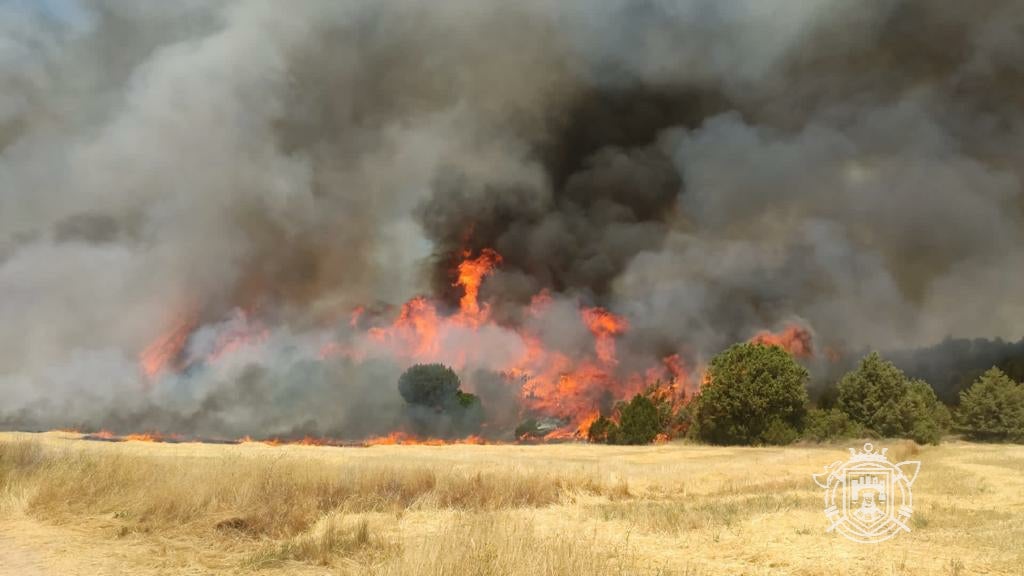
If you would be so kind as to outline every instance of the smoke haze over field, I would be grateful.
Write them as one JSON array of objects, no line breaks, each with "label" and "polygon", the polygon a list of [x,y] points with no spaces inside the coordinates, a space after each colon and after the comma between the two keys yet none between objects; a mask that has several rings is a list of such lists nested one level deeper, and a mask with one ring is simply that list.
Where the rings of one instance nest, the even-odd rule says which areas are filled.
[{"label": "smoke haze over field", "polygon": [[[497,369],[523,345],[512,328],[525,326],[568,355],[589,350],[588,330],[575,316],[578,306],[601,306],[628,319],[615,362],[636,369],[676,352],[695,364],[728,345],[794,322],[814,331],[815,344],[835,350],[906,349],[934,344],[947,336],[1018,339],[1024,320],[1024,4],[1008,0],[974,5],[952,1],[787,1],[429,2],[137,2],[72,0],[41,3],[0,1],[0,423],[12,427],[91,426],[231,436],[316,434],[355,437],[391,431],[402,410],[394,382],[406,365],[359,333],[409,298],[424,293],[455,310],[463,293],[456,284],[459,261],[492,247],[503,259],[479,289],[497,323],[475,331],[452,326],[437,360],[462,363],[466,379],[501,414],[516,396],[473,371]],[[139,355],[178,325],[184,341],[171,369],[155,378],[140,370]],[[338,340],[360,351],[358,359],[319,353]],[[531,316],[529,304],[540,293],[553,299],[544,317]],[[367,314],[350,324],[351,309],[366,305]],[[242,345],[222,343],[238,332]],[[470,342],[484,350],[464,356]]]}]

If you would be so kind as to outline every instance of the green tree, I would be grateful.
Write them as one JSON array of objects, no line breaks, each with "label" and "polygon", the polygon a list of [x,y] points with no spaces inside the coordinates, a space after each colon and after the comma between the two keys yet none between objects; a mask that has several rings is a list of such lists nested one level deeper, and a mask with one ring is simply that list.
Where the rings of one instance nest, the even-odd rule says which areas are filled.
[{"label": "green tree", "polygon": [[661,417],[655,403],[642,394],[637,394],[628,402],[620,404],[618,411],[620,417],[620,421],[614,443],[633,445],[650,444],[662,430]]},{"label": "green tree", "polygon": [[407,403],[443,409],[460,400],[457,395],[460,385],[460,380],[457,374],[450,368],[441,364],[417,364],[406,370],[399,378],[398,385],[400,394]]},{"label": "green tree", "polygon": [[476,395],[460,390],[460,379],[452,369],[440,364],[413,365],[400,376],[398,384],[400,393],[407,404],[403,412],[409,428],[416,434],[435,436],[457,436],[479,432],[485,417],[484,411],[480,400]]},{"label": "green tree", "polygon": [[960,408],[958,414],[958,427],[969,437],[975,440],[1024,442],[1024,384],[1018,384],[998,368],[994,367],[985,373],[965,391],[960,394]]},{"label": "green tree", "polygon": [[875,351],[863,358],[857,369],[846,374],[839,383],[837,405],[853,422],[862,425],[869,431],[884,437],[906,437],[922,443],[938,443],[949,424],[949,411],[940,403],[931,387],[923,380],[911,380],[893,364],[885,360]]},{"label": "green tree", "polygon": [[801,366],[782,348],[758,343],[735,344],[712,359],[707,372],[708,381],[694,402],[693,433],[702,440],[717,444],[784,444],[794,440],[802,428],[808,398],[805,387],[809,376],[807,370]]},{"label": "green tree", "polygon": [[910,381],[908,386],[907,395],[902,404],[902,414],[908,430],[906,436],[920,443],[938,444],[944,434],[949,430],[951,419],[949,411],[938,399],[933,389],[927,382],[918,379]]}]

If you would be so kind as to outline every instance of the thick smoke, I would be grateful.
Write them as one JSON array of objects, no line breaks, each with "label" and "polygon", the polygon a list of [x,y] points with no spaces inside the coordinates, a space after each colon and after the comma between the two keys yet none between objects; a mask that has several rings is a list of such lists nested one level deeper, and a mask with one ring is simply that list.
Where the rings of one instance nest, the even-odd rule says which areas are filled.
[{"label": "thick smoke", "polygon": [[[466,251],[495,248],[505,260],[480,293],[506,327],[532,323],[566,351],[581,345],[587,331],[557,312],[580,304],[605,306],[629,319],[621,360],[639,365],[679,350],[697,361],[736,341],[795,320],[811,328],[821,350],[906,349],[934,344],[947,336],[1019,338],[1024,318],[1021,168],[1024,164],[1024,8],[1017,2],[966,3],[898,0],[871,3],[738,1],[444,2],[155,2],[65,1],[0,3],[0,391],[0,423],[13,427],[87,426],[224,436],[309,434],[355,437],[392,431],[403,407],[394,383],[405,366],[369,349],[365,362],[317,354],[327,342],[351,336],[348,314],[357,304],[383,310],[423,292],[456,306],[453,270]],[[179,323],[194,329],[175,371],[153,382],[139,370],[139,352]],[[515,421],[508,390],[485,374],[493,359],[474,358],[466,376],[505,423]],[[214,366],[188,360],[216,351],[218,337],[237,324],[268,335]],[[543,289],[557,302],[549,318],[529,318],[524,306]],[[509,336],[497,328],[480,337],[497,354],[508,352]]]}]

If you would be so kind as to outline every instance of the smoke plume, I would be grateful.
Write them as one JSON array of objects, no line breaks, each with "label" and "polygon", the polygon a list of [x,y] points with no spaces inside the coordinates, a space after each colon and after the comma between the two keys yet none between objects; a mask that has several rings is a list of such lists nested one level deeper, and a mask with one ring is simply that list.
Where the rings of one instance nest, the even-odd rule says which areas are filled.
[{"label": "smoke plume", "polygon": [[[828,355],[866,349],[909,350],[956,337],[1018,339],[1024,320],[1024,100],[1024,6],[1009,0],[984,3],[887,0],[872,3],[735,1],[481,2],[318,1],[126,2],[111,0],[0,3],[0,394],[0,425],[21,428],[76,426],[231,437],[319,435],[354,438],[387,433],[399,426],[403,407],[395,382],[409,362],[391,349],[404,343],[380,331],[413,296],[426,295],[443,316],[456,314],[463,292],[458,263],[492,248],[502,260],[480,283],[479,300],[492,322],[442,323],[441,348],[413,355],[459,365],[468,388],[481,395],[493,426],[510,427],[523,412],[524,385],[495,374],[538,341],[568,357],[596,354],[591,337],[615,339],[619,348],[603,364],[631,374],[676,355],[692,368],[729,344],[797,324],[814,336],[813,364],[828,365]],[[577,314],[580,308],[612,311],[629,328],[598,332]]]}]

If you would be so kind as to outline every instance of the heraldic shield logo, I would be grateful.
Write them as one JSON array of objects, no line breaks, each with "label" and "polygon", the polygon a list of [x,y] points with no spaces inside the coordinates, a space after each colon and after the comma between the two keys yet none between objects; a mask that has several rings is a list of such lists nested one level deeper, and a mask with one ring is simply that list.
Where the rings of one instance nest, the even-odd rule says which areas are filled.
[{"label": "heraldic shield logo", "polygon": [[913,512],[911,486],[917,477],[920,467],[920,461],[906,461],[894,464],[886,457],[887,447],[876,452],[871,443],[866,443],[860,451],[850,448],[850,458],[845,461],[837,461],[825,467],[825,472],[813,475],[814,481],[824,489],[825,513],[829,521],[828,532],[836,532],[853,541],[863,543],[878,543],[889,539],[901,531],[910,532],[909,522]]}]

